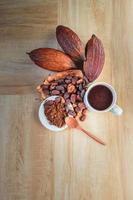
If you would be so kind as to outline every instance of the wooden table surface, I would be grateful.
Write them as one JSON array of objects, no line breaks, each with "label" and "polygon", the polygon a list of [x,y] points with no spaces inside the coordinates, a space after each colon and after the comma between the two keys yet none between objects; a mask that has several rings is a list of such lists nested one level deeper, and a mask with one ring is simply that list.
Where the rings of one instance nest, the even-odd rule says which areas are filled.
[{"label": "wooden table surface", "polygon": [[[92,1],[88,0],[1,0],[0,3],[0,200],[108,200],[133,200],[133,110],[133,6],[133,0],[128,0],[124,1],[96,0]],[[125,110],[121,117],[114,116],[110,113],[97,114],[95,113],[88,113],[87,120],[81,124],[87,129],[108,143],[105,147],[99,145],[77,130],[66,130],[60,133],[54,133],[43,128],[38,119],[38,108],[40,103],[35,89],[38,84],[47,76],[49,72],[35,66],[28,57],[25,52],[41,47],[50,47],[59,48],[55,36],[55,29],[58,24],[67,25],[77,32],[85,44],[94,32],[102,40],[105,48],[106,58],[104,69],[98,80],[107,82],[113,85],[117,92],[119,105]]]}]

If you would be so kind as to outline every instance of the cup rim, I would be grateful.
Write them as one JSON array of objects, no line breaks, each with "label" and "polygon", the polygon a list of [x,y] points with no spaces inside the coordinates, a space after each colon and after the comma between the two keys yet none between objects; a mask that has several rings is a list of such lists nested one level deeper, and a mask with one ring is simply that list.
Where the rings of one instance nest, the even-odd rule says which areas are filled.
[{"label": "cup rim", "polygon": [[[98,113],[103,112],[107,112],[111,110],[114,106],[116,103],[117,99],[117,95],[115,90],[113,86],[105,82],[96,82],[94,83],[90,83],[88,86],[88,88],[85,94],[85,98],[84,100],[87,107],[88,108],[92,111],[95,112],[100,112]],[[88,100],[88,98],[87,98],[90,91],[93,87],[97,86],[98,85],[103,85],[105,86],[112,92],[113,98],[112,102],[110,106],[104,110],[98,110],[91,106],[91,105]]]}]

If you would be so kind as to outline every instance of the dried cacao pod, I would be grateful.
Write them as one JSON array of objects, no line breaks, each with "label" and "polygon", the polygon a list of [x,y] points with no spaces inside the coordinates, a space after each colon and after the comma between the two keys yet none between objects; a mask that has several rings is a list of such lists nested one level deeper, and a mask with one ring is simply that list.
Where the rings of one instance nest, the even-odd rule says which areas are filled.
[{"label": "dried cacao pod", "polygon": [[63,71],[71,69],[76,68],[75,64],[74,63],[69,56],[68,56],[62,52],[58,50],[50,48],[39,48],[34,50],[29,53],[28,53],[31,59],[34,63],[42,68],[49,70],[56,71]]},{"label": "dried cacao pod", "polygon": [[[65,78],[69,76],[72,77],[70,76],[80,77],[78,78],[83,78],[83,74],[81,70],[66,70],[68,71],[60,72],[56,73],[48,76],[48,78],[44,80],[43,85],[39,85],[37,88],[37,90],[40,94],[42,99],[45,99],[46,98],[46,94],[45,96],[44,93],[42,89],[42,86],[45,85],[49,85],[51,82],[56,81],[63,79],[64,79],[65,82]],[[56,85],[54,86],[58,85],[58,83],[56,84],[57,83],[53,83],[49,86],[51,87],[52,84],[52,86]]]},{"label": "dried cacao pod", "polygon": [[66,54],[67,54],[71,57],[74,62],[78,63],[82,63],[85,58],[84,53],[84,49],[83,44],[80,39],[75,32],[70,29],[70,28],[60,25],[58,27],[57,25],[56,32],[56,37],[58,42]]},{"label": "dried cacao pod", "polygon": [[88,42],[86,46],[86,61],[84,61],[83,69],[86,77],[88,78],[89,82],[91,82],[95,80],[100,74],[103,68],[103,67],[105,60],[105,55],[103,46],[101,41],[94,35],[93,34],[91,38]]},{"label": "dried cacao pod", "polygon": [[81,70],[66,70],[68,71],[61,72],[54,74],[53,74],[49,76],[48,75],[47,81],[50,82],[60,79],[62,79],[69,75],[71,76],[75,76],[78,77],[83,78],[83,74]]}]

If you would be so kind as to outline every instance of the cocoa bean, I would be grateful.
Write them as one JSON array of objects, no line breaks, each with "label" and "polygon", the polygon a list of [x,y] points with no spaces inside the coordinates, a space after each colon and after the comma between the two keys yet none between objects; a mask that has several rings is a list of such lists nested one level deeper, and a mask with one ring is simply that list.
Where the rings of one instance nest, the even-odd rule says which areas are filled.
[{"label": "cocoa bean", "polygon": [[80,118],[80,121],[83,121],[87,118],[85,117],[87,116],[84,115],[80,116],[79,120]]},{"label": "cocoa bean", "polygon": [[80,95],[78,94],[76,97],[77,101],[82,101],[82,99]]},{"label": "cocoa bean", "polygon": [[56,86],[56,90],[62,91],[63,89],[64,91],[64,87],[60,85],[58,86]]},{"label": "cocoa bean", "polygon": [[66,99],[65,102],[67,104],[69,104],[71,102],[70,99]]},{"label": "cocoa bean", "polygon": [[78,90],[77,93],[77,95],[80,95],[81,93],[82,92]]},{"label": "cocoa bean", "polygon": [[68,110],[68,115],[70,115],[74,117],[76,116],[76,113],[74,111],[70,110]]},{"label": "cocoa bean", "polygon": [[83,109],[85,109],[85,104],[83,102],[79,102],[81,103],[78,103],[78,106],[82,112]]},{"label": "cocoa bean", "polygon": [[70,96],[68,92],[67,91],[64,95],[64,99],[70,98],[68,97]]},{"label": "cocoa bean", "polygon": [[61,92],[63,95],[65,93],[65,89],[64,88]]},{"label": "cocoa bean", "polygon": [[69,84],[70,82],[71,84],[71,80],[67,79],[65,79],[65,83]]},{"label": "cocoa bean", "polygon": [[67,88],[67,84],[64,84],[63,87],[66,88]]},{"label": "cocoa bean", "polygon": [[53,95],[59,95],[60,93],[60,91],[56,90],[52,90],[51,93]]},{"label": "cocoa bean", "polygon": [[59,83],[64,83],[64,79],[60,79],[56,81]]},{"label": "cocoa bean", "polygon": [[51,84],[49,88],[50,90],[54,90],[56,86],[52,84]]},{"label": "cocoa bean", "polygon": [[78,107],[74,107],[76,108],[74,109],[77,114],[80,110],[81,109],[77,106]]},{"label": "cocoa bean", "polygon": [[84,109],[82,112],[83,115],[86,115],[87,111],[87,109]]},{"label": "cocoa bean", "polygon": [[53,86],[57,86],[58,84],[58,82],[52,82],[51,85]]},{"label": "cocoa bean", "polygon": [[74,84],[75,85],[77,81],[78,78],[77,77],[73,77],[72,80],[72,84]]},{"label": "cocoa bean", "polygon": [[71,94],[71,95],[70,99],[72,103],[75,103],[76,99],[76,95],[75,94]]},{"label": "cocoa bean", "polygon": [[66,79],[71,80],[72,80],[72,76],[67,75],[66,78]]},{"label": "cocoa bean", "polygon": [[75,108],[77,107],[77,104],[73,103],[72,102],[72,107]]},{"label": "cocoa bean", "polygon": [[76,92],[76,88],[73,84],[69,84],[67,87],[67,92],[70,93],[75,93]]},{"label": "cocoa bean", "polygon": [[80,80],[76,80],[78,81],[75,83],[80,84],[83,82],[83,79],[78,79]]},{"label": "cocoa bean", "polygon": [[61,95],[63,98],[64,93],[60,93],[60,97]]}]

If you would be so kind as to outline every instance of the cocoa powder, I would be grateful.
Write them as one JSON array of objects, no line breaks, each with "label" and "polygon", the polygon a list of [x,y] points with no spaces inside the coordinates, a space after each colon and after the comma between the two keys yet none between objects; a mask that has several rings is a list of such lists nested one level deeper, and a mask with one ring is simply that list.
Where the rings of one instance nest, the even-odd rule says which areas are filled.
[{"label": "cocoa powder", "polygon": [[54,101],[50,100],[45,103],[44,106],[44,111],[47,118],[51,124],[56,126],[60,128],[61,127],[64,125],[65,125],[65,118],[67,115],[64,102],[63,101],[61,97],[57,97]]},{"label": "cocoa powder", "polygon": [[108,108],[111,104],[113,100],[112,92],[105,86],[103,85],[98,85],[94,87],[90,90],[90,91],[88,95],[88,100],[91,106],[97,110],[104,110]]}]

